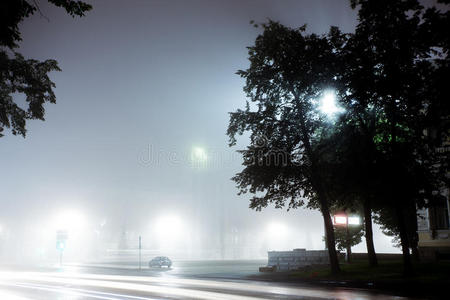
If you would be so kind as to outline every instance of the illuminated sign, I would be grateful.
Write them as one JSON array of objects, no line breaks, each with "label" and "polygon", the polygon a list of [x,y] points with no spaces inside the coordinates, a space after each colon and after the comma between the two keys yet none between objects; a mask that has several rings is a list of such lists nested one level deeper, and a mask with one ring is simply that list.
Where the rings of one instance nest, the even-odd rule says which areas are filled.
[{"label": "illuminated sign", "polygon": [[360,218],[356,216],[357,217],[353,216],[355,217],[349,217],[348,220],[348,224],[351,225],[360,225]]},{"label": "illuminated sign", "polygon": [[337,225],[343,225],[347,224],[347,218],[348,217],[344,216],[335,215],[334,218],[334,224]]}]

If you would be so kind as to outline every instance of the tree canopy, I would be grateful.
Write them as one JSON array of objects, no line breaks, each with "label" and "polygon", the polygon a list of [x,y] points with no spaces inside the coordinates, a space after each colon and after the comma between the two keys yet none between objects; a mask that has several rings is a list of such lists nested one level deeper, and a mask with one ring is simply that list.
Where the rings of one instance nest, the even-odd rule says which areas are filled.
[{"label": "tree canopy", "polygon": [[250,192],[255,194],[251,199],[250,207],[259,210],[272,202],[277,207],[297,208],[307,201],[319,208],[323,215],[327,230],[327,241],[333,273],[339,271],[335,249],[334,234],[329,213],[329,199],[323,184],[321,166],[322,154],[314,149],[316,144],[325,136],[329,126],[323,114],[318,110],[319,98],[323,96],[325,89],[333,88],[337,66],[336,56],[345,39],[337,28],[332,28],[328,35],[305,34],[305,26],[295,29],[288,28],[276,22],[270,21],[263,25],[264,32],[256,38],[255,45],[249,48],[250,67],[246,70],[241,70],[236,73],[246,79],[245,91],[249,99],[245,110],[239,110],[231,114],[228,132],[231,145],[235,144],[235,135],[249,131],[251,143],[246,150],[241,151],[244,158],[244,170],[232,178],[240,189],[240,193]]},{"label": "tree canopy", "polygon": [[[45,112],[44,103],[56,103],[56,98],[53,90],[55,85],[50,79],[48,74],[53,71],[61,71],[56,61],[51,59],[40,61],[33,59],[26,59],[19,53],[15,49],[19,47],[19,43],[22,39],[19,29],[19,25],[21,21],[37,12],[41,13],[39,7],[35,1],[17,0],[5,0],[0,2],[0,137],[3,136],[3,132],[5,128],[10,128],[13,135],[19,134],[25,137],[26,133],[26,120],[36,119],[40,120],[44,120]],[[68,14],[73,17],[78,16],[84,16],[86,12],[92,9],[92,6],[81,1],[65,0],[48,0],[53,5],[64,8]],[[25,95],[26,105],[19,105],[14,97],[18,94]]]},{"label": "tree canopy", "polygon": [[[272,203],[278,208],[296,208],[305,204],[321,210],[324,219],[330,259],[334,257],[335,242],[329,215],[331,206],[359,208],[364,212],[366,240],[372,265],[376,265],[372,236],[372,212],[384,213],[385,227],[398,233],[404,256],[405,274],[413,273],[408,250],[417,243],[414,236],[416,220],[415,208],[431,204],[434,194],[446,183],[445,175],[448,169],[448,153],[441,155],[436,149],[448,135],[448,91],[441,76],[448,75],[448,38],[445,33],[450,15],[433,7],[425,9],[417,0],[352,0],[351,6],[358,9],[358,24],[354,33],[344,34],[332,26],[328,35],[305,34],[305,26],[293,29],[272,21],[262,25],[263,32],[256,38],[254,46],[249,47],[250,68],[238,71],[238,75],[246,79],[244,90],[249,100],[245,109],[231,113],[228,131],[231,146],[235,144],[235,135],[250,132],[250,145],[242,152],[244,169],[233,178],[241,193],[251,192],[250,207],[259,210]],[[318,108],[318,101],[327,90],[334,90],[341,105],[345,110],[334,122],[329,122]],[[338,271],[331,261],[333,271]]]}]

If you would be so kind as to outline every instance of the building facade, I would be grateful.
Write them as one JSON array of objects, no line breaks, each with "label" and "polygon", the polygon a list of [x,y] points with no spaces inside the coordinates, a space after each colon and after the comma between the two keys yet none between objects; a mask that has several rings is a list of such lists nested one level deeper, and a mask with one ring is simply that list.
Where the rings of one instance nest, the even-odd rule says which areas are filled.
[{"label": "building facade", "polygon": [[[448,186],[440,191],[441,199],[431,207],[418,210],[418,234],[419,238],[418,247],[422,258],[435,260],[445,258],[450,259],[450,203],[449,201],[450,189]],[[436,149],[439,154],[442,154],[443,159],[446,160],[450,151],[450,135],[447,130],[446,134],[439,133],[435,130],[430,132],[432,139],[440,135],[445,137],[441,139],[443,141],[441,146]],[[448,118],[445,122],[447,125],[442,128],[448,128]],[[447,172],[447,178],[450,178],[450,172]]]},{"label": "building facade", "polygon": [[449,205],[449,190],[447,189],[443,195],[442,201],[435,206],[418,210],[418,229],[419,241],[418,246],[422,258],[434,260],[444,258],[450,258],[450,226],[449,222],[450,218]]}]

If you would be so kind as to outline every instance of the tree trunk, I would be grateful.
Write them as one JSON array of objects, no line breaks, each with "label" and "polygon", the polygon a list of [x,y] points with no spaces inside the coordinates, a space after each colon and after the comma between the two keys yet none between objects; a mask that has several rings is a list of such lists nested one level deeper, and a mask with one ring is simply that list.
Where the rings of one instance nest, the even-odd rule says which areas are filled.
[{"label": "tree trunk", "polygon": [[[340,271],[339,263],[335,246],[335,239],[333,226],[328,206],[324,203],[324,199],[320,199],[321,209],[322,215],[324,220],[325,228],[326,239],[330,261],[331,271],[332,274],[338,274]],[[318,197],[321,198],[321,196]]]},{"label": "tree trunk", "polygon": [[409,205],[409,210],[407,216],[408,231],[409,245],[412,251],[412,257],[414,261],[419,262],[420,260],[420,256],[418,248],[418,243],[419,239],[418,235],[417,212],[416,206],[414,201],[411,201]]},{"label": "tree trunk", "polygon": [[[300,123],[302,135],[301,139],[304,145],[307,158],[310,162],[309,168],[311,173],[310,178],[313,187],[318,197],[321,212],[324,220],[326,239],[330,261],[331,273],[337,275],[340,271],[339,263],[335,246],[335,241],[334,230],[330,214],[329,203],[319,175],[317,173],[315,156],[312,150],[309,133],[306,127],[305,119],[303,110],[300,106],[299,110],[300,112]],[[298,95],[296,95],[297,103],[300,103]],[[293,92],[294,96],[296,94],[294,90]]]},{"label": "tree trunk", "polygon": [[[396,191],[393,196],[391,200],[395,202],[395,208],[397,219],[402,251],[404,268],[404,276],[408,277],[413,275],[413,269],[409,247],[410,245],[409,241],[407,224],[403,205],[401,205],[405,203],[400,203],[401,192],[395,186],[391,186],[391,191]],[[397,124],[396,117],[396,110],[397,106],[396,102],[395,97],[391,97],[391,108],[392,110],[388,119],[390,119],[391,132],[391,136],[392,158],[391,163],[394,168],[393,169],[394,172],[401,175],[402,166],[396,163],[396,158],[400,155],[400,151],[397,148],[397,139],[396,128]],[[406,206],[406,210],[408,210],[408,206]]]},{"label": "tree trunk", "polygon": [[351,262],[351,251],[350,236],[348,220],[348,215],[346,212],[346,234],[345,238],[346,246],[346,262],[349,263]]},{"label": "tree trunk", "polygon": [[347,263],[351,263],[351,257],[352,253],[351,250],[351,246],[349,245],[348,244],[346,249],[347,257]]},{"label": "tree trunk", "polygon": [[396,212],[398,224],[400,238],[403,257],[404,271],[404,277],[408,277],[413,275],[413,269],[410,252],[409,249],[409,243],[407,231],[405,221],[405,217],[401,205],[397,204],[396,207]]},{"label": "tree trunk", "polygon": [[365,235],[369,264],[372,268],[378,265],[377,257],[376,254],[373,241],[372,214],[371,216],[372,211],[371,210],[370,199],[366,198],[363,204],[364,212]]},{"label": "tree trunk", "polygon": [[420,254],[419,250],[417,246],[414,246],[410,249],[412,249],[412,255],[415,262],[420,262]]}]

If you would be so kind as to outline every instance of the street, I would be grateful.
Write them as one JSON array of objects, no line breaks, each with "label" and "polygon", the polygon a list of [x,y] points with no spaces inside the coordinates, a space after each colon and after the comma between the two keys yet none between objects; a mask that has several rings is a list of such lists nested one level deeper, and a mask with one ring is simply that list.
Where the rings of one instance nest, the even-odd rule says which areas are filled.
[{"label": "street", "polygon": [[399,299],[400,297],[389,296],[357,289],[331,288],[318,287],[307,285],[257,281],[245,279],[253,265],[255,266],[260,262],[242,261],[238,263],[227,261],[221,263],[217,261],[198,261],[175,264],[174,268],[161,270],[155,269],[150,270],[145,266],[141,272],[129,264],[70,265],[62,268],[52,267],[23,267],[19,268],[3,267],[0,273],[0,299],[22,300],[29,299],[69,299],[73,300],[84,299],[228,299],[232,300],[259,299],[356,299],[360,300],[379,299]]}]

